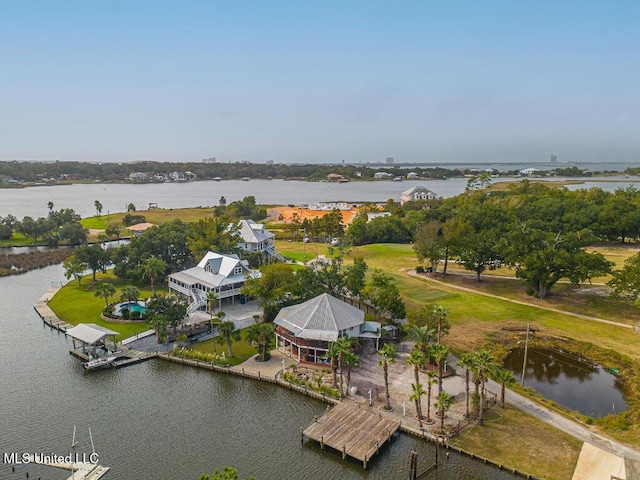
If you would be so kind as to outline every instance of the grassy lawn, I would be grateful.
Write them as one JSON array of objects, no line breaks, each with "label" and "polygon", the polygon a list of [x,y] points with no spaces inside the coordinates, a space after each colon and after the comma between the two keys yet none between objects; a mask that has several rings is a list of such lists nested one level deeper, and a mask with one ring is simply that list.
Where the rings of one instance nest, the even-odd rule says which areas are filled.
[{"label": "grassy lawn", "polygon": [[[92,276],[88,275],[82,279],[81,285],[76,281],[69,282],[49,301],[49,305],[59,318],[68,323],[76,325],[80,323],[93,323],[115,331],[119,332],[118,341],[149,329],[148,323],[124,323],[108,322],[101,319],[100,315],[105,305],[104,298],[94,296],[96,283],[92,283]],[[111,282],[116,288],[116,296],[111,299],[113,301],[119,298],[120,290],[126,285],[132,284],[116,277],[109,271],[107,274],[97,273],[97,282]],[[140,298],[146,298],[151,296],[151,291],[148,285],[140,283],[132,283],[140,290]]]},{"label": "grassy lawn", "polygon": [[121,223],[124,216],[128,213],[135,215],[143,215],[148,223],[161,224],[172,220],[179,219],[185,222],[191,222],[203,218],[212,216],[213,212],[212,208],[197,207],[195,208],[173,209],[155,209],[130,212],[124,212],[107,215],[102,215],[99,217],[88,217],[81,220],[82,225],[86,228],[99,229],[105,229],[108,224]]},{"label": "grassy lawn", "polygon": [[453,440],[452,444],[465,450],[486,458],[501,462],[504,466],[550,480],[571,480],[582,445],[581,441],[552,427],[525,413],[507,405],[505,409],[496,407],[489,413],[484,427],[476,426],[464,432]]},{"label": "grassy lawn", "polygon": [[[232,343],[233,358],[227,358],[228,363],[235,366],[240,364],[247,360],[257,353],[256,348],[251,345],[246,339],[247,333],[247,329],[241,330],[241,339]],[[195,350],[207,353],[212,353],[216,352],[219,354],[223,352],[227,355],[227,348],[226,343],[221,337],[217,337],[215,348],[214,347],[212,339],[194,344],[187,347],[190,350]]]}]

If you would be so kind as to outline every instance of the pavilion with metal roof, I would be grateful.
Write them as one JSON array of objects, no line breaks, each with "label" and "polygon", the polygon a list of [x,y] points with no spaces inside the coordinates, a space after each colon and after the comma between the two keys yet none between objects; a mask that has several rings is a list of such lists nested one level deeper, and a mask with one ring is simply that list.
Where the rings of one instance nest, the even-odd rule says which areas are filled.
[{"label": "pavilion with metal roof", "polygon": [[106,348],[105,340],[111,337],[114,345],[114,351],[116,344],[116,337],[119,333],[92,323],[81,323],[65,331],[65,333],[73,339],[73,345],[74,351],[77,347],[76,342],[77,339],[81,344],[83,352],[87,352],[88,347],[95,354],[97,346],[101,344]]},{"label": "pavilion with metal roof", "polygon": [[313,363],[328,363],[327,355],[330,343],[344,336],[375,339],[376,343],[380,337],[380,324],[376,322],[365,322],[363,311],[329,294],[325,293],[300,304],[282,308],[274,320],[276,327],[276,346],[300,362]]}]

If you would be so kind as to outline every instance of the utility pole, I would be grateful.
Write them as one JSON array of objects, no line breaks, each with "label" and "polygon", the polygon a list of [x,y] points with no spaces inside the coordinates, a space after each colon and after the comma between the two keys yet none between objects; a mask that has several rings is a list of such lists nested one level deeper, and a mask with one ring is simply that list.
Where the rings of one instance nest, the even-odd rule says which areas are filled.
[{"label": "utility pole", "polygon": [[521,386],[524,386],[525,375],[526,371],[527,356],[528,350],[528,343],[530,327],[530,325],[528,322],[527,327],[525,345],[524,354],[523,365],[521,381]]}]

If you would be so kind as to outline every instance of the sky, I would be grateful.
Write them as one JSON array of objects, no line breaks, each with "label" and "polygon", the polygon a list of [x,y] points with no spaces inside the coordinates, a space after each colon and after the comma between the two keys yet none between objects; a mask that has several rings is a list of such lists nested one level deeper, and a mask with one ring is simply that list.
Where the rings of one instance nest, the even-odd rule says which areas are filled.
[{"label": "sky", "polygon": [[390,156],[397,162],[546,162],[553,153],[566,162],[640,162],[640,1],[512,1],[404,1],[281,1],[105,0],[13,1],[0,1],[0,160],[60,160],[97,162],[162,161],[197,161],[211,157],[223,162],[384,162]]}]

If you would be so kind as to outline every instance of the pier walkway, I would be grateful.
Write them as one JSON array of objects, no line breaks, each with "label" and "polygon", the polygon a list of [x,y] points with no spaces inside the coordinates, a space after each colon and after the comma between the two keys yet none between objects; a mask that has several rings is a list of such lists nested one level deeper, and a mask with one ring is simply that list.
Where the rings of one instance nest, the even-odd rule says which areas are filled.
[{"label": "pier walkway", "polygon": [[322,449],[326,445],[342,453],[343,459],[349,456],[363,462],[364,469],[368,462],[384,443],[389,440],[400,426],[400,422],[382,415],[367,407],[351,402],[342,402],[333,407],[322,416],[314,420],[312,424],[301,432],[303,441],[304,435],[319,442]]}]

